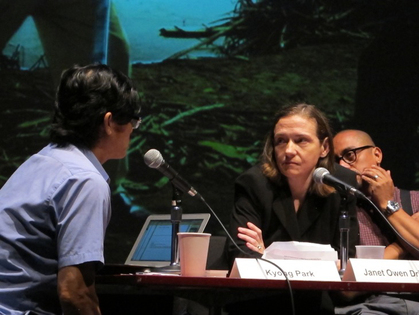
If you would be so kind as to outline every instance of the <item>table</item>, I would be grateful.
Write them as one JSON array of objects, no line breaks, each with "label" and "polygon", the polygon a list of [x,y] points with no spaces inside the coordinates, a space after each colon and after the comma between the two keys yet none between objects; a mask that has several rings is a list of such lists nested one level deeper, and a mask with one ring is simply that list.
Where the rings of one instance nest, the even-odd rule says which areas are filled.
[{"label": "table", "polygon": [[[138,273],[138,267],[118,265],[107,265],[96,278],[96,285],[99,294],[115,292],[122,294],[151,294],[180,297],[196,301],[209,307],[211,314],[221,314],[222,309],[225,304],[239,301],[249,296],[265,296],[271,294],[277,294],[279,290],[289,290],[287,280],[249,279],[245,279],[221,277],[182,277],[178,275],[165,275]],[[419,292],[419,283],[375,283],[343,281],[339,282],[327,281],[313,281],[289,280],[292,290],[334,291],[355,291],[378,292],[402,292],[406,293]]]}]

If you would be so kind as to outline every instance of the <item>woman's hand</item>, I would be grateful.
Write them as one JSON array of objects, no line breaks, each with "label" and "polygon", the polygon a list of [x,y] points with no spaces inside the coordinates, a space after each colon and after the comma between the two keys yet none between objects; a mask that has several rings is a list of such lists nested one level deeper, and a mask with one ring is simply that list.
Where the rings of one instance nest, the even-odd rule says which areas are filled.
[{"label": "woman's hand", "polygon": [[246,246],[250,249],[261,254],[263,254],[265,248],[262,236],[262,232],[257,226],[250,222],[248,222],[247,225],[248,228],[240,227],[238,229],[238,238],[242,239],[242,240],[246,241]]}]

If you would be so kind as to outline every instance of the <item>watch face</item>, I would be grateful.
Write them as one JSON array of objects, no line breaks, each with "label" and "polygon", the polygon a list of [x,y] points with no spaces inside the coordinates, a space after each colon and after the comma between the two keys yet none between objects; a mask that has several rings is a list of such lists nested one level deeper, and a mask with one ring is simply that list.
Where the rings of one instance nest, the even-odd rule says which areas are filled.
[{"label": "watch face", "polygon": [[386,214],[389,215],[393,214],[393,213],[398,211],[400,208],[400,206],[398,202],[392,201],[388,201],[386,210]]},{"label": "watch face", "polygon": [[398,203],[394,201],[389,201],[387,207],[394,211],[397,211],[400,207]]}]

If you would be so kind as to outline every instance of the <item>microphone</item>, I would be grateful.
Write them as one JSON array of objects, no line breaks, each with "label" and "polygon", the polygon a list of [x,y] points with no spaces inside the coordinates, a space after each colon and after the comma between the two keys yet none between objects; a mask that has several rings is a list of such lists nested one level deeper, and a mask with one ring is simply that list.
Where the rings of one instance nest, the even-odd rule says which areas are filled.
[{"label": "microphone", "polygon": [[[221,226],[227,236],[238,250],[245,255],[250,256],[250,254],[242,250],[238,245],[230,234],[225,226],[215,212],[211,207],[199,193],[188,183],[184,179],[180,177],[178,173],[165,162],[161,154],[158,150],[154,149],[149,149],[144,156],[145,164],[151,168],[155,168],[165,175],[176,187],[182,191],[187,193],[192,196],[197,196],[208,208],[214,216]],[[272,262],[263,258],[256,258],[267,262],[273,265],[279,269],[285,277],[290,293],[292,312],[293,315],[295,314],[295,311],[293,294],[290,282],[286,272],[283,271],[279,266]]]},{"label": "microphone", "polygon": [[166,163],[161,154],[158,150],[154,149],[149,149],[144,156],[145,164],[151,168],[154,168],[158,170],[164,175],[169,178],[170,181],[179,189],[183,192],[188,194],[193,197],[196,196],[200,196],[200,194],[186,181],[172,168]]},{"label": "microphone", "polygon": [[[177,172],[172,169],[164,160],[161,154],[158,150],[154,149],[149,149],[144,156],[145,164],[151,168],[155,168],[161,172],[170,179],[177,188],[187,193],[193,197],[196,196],[205,204],[214,216],[221,226],[228,237],[233,243],[237,248],[240,251],[246,255],[250,255],[243,251],[236,243],[220,219],[215,212],[202,196],[189,184],[183,179],[179,176]],[[286,275],[285,273],[282,274]]]},{"label": "microphone", "polygon": [[333,187],[340,191],[349,192],[358,196],[364,199],[375,211],[382,219],[393,232],[401,243],[405,245],[410,253],[414,255],[415,257],[419,257],[419,248],[414,245],[403,237],[397,230],[388,220],[384,214],[374,203],[370,198],[368,198],[360,191],[348,184],[331,175],[329,171],[324,168],[320,167],[315,170],[313,174],[313,178],[316,183],[322,183]]},{"label": "microphone", "polygon": [[313,178],[316,183],[320,183],[328,185],[333,187],[337,190],[341,192],[350,193],[358,196],[359,197],[366,198],[366,197],[363,193],[352,186],[344,182],[332,175],[330,173],[326,168],[320,167],[315,169],[313,174]]}]

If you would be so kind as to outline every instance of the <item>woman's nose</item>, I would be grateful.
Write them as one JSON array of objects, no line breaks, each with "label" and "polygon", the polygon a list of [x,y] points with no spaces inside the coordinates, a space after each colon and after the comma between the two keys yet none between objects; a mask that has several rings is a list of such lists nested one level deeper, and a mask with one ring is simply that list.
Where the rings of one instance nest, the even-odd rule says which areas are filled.
[{"label": "woman's nose", "polygon": [[286,146],[285,151],[285,152],[290,153],[296,152],[295,151],[295,144],[291,141],[289,141]]}]

